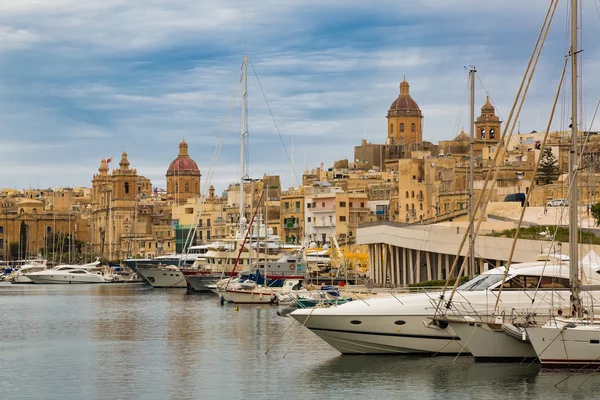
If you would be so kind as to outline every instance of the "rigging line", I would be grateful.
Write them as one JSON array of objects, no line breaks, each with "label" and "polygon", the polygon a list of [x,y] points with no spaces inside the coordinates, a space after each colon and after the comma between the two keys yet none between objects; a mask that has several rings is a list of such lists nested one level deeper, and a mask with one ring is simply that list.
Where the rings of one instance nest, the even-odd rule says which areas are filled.
[{"label": "rigging line", "polygon": [[459,129],[460,124],[462,121],[464,108],[466,101],[467,95],[469,91],[469,79],[467,79],[464,91],[456,121],[455,120],[454,128],[451,134],[451,139],[453,139],[460,128]]},{"label": "rigging line", "polygon": [[480,84],[486,93],[487,96],[490,97],[490,101],[494,107],[496,112],[502,121],[503,118],[498,108],[495,103],[489,95],[489,92],[481,80],[480,73],[478,72],[475,74]]},{"label": "rigging line", "polygon": [[[502,282],[499,288],[498,295],[494,309],[494,314],[498,309],[500,296],[502,292],[502,289],[508,277],[509,271],[516,247],[516,243],[521,229],[523,219],[532,193],[535,187],[535,178],[541,164],[542,156],[541,153],[535,165],[532,178],[530,182],[526,197],[525,202],[521,210],[519,221],[516,228],[514,240],[512,242],[508,260],[505,266],[505,271]],[[562,85],[567,68],[569,58],[565,57],[564,65],[551,112],[540,148],[544,151],[548,136],[548,132],[552,123],[558,101],[560,97],[560,89]]]},{"label": "rigging line", "polygon": [[254,66],[252,60],[249,60],[253,70],[260,89],[262,93],[271,117],[283,147],[285,153],[288,160],[294,171],[294,177],[298,185],[300,185],[300,180],[299,180],[291,159],[278,126],[271,108],[269,103],[267,99],[261,83],[259,79]]},{"label": "rigging line", "polygon": [[[213,177],[216,166],[222,147],[229,123],[237,97],[238,91],[237,82],[234,86],[233,95],[229,107],[227,117],[222,125],[218,141],[213,154],[207,175],[205,185],[200,198],[197,200],[196,205],[200,202],[200,206],[196,208],[196,213],[193,219],[193,227],[195,228],[189,230],[184,244],[186,257],[189,252],[189,248],[193,241],[196,233],[198,221],[200,219],[203,212],[206,199],[207,192]],[[182,259],[180,258],[178,264],[181,264]]]},{"label": "rigging line", "polygon": [[[524,85],[532,66],[533,61],[538,50],[543,33],[548,21],[552,8],[553,1],[549,6],[542,27],[541,27],[529,60],[518,91],[514,101],[502,134],[500,142],[501,144],[497,150],[493,160],[491,168],[489,169],[484,182],[484,186],[476,201],[475,210],[477,210],[482,199],[493,169],[496,163],[500,153],[502,143],[504,143],[505,136],[512,118]],[[454,274],[458,263],[459,257],[455,257],[453,263],[446,280],[444,287],[440,296],[441,301],[444,297],[446,292],[451,278]],[[471,224],[469,226],[464,234],[461,242],[456,254],[460,254],[468,237]],[[440,301],[439,306],[443,303]]]},{"label": "rigging line", "polygon": [[[495,168],[498,158],[503,146],[506,147],[512,136],[524,103],[544,45],[553,20],[558,2],[558,0],[553,0],[550,4],[544,23],[541,29],[533,52],[513,106],[509,115],[509,121],[512,120],[512,126],[509,131],[510,122],[507,123],[499,141],[499,145],[487,175],[480,193],[475,204],[473,215],[471,219],[473,220],[480,209],[481,215],[485,215],[486,208],[492,197],[492,189],[488,190],[487,196],[483,200],[486,189],[493,170],[493,177],[491,187],[495,186],[499,175],[500,168]],[[453,297],[457,290],[459,281],[457,280],[454,285],[448,301],[446,307],[450,306]],[[471,224],[469,225],[459,247],[458,254],[462,249],[466,241],[469,232]],[[477,223],[474,234],[476,235],[484,219],[480,218]],[[462,276],[466,262],[461,267],[457,275]],[[512,117],[517,103],[519,103],[514,120]],[[452,272],[457,263],[453,263]],[[522,85],[527,81],[524,90]],[[442,293],[442,298],[445,292],[446,287]],[[519,101],[521,93],[523,94]],[[505,136],[508,131],[508,137]],[[530,71],[529,76],[526,75]]]}]

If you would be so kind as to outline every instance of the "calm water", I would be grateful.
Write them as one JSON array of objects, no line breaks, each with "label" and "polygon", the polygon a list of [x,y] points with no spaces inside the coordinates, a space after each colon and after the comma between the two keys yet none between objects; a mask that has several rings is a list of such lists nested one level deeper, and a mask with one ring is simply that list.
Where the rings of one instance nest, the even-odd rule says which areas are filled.
[{"label": "calm water", "polygon": [[417,358],[396,356],[342,356],[291,319],[277,316],[275,307],[245,306],[236,311],[233,306],[219,306],[214,295],[187,295],[181,290],[155,290],[145,286],[13,286],[0,284],[0,305],[2,309],[0,329],[0,399],[197,399],[201,398],[260,399],[444,399],[585,399],[600,398],[600,373],[574,376],[555,387],[567,373],[539,371],[539,367],[472,363],[470,357]]}]

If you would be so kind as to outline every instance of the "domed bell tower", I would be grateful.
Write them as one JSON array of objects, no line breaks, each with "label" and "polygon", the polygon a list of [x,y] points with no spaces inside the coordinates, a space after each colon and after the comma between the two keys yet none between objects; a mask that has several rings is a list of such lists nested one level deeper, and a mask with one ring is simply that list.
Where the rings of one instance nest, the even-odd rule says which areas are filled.
[{"label": "domed bell tower", "polygon": [[495,144],[498,143],[501,135],[501,122],[499,118],[495,113],[495,109],[490,101],[489,96],[487,96],[485,104],[481,107],[481,115],[475,120],[475,142],[483,142],[491,144]]}]

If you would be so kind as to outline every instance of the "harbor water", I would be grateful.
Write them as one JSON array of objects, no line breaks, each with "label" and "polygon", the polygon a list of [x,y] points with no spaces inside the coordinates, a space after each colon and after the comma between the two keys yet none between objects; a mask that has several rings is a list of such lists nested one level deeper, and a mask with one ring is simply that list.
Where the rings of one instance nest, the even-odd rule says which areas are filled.
[{"label": "harbor water", "polygon": [[600,399],[600,373],[573,373],[540,370],[539,365],[477,364],[467,357],[343,356],[290,318],[278,316],[276,306],[219,306],[215,295],[187,295],[184,290],[156,290],[144,285],[12,285],[2,283],[0,287],[1,324],[0,357],[0,399],[198,399],[202,398],[251,399],[445,399]]}]

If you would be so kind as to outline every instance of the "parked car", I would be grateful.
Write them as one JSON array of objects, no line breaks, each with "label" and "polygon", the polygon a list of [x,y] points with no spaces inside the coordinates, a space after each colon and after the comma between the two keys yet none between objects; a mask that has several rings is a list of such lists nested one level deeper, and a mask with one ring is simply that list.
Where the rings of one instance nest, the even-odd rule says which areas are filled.
[{"label": "parked car", "polygon": [[526,197],[525,193],[515,193],[507,195],[504,199],[504,202],[520,202],[522,207],[524,205]]},{"label": "parked car", "polygon": [[547,203],[547,207],[567,207],[568,205],[568,201],[565,199],[553,199]]}]

